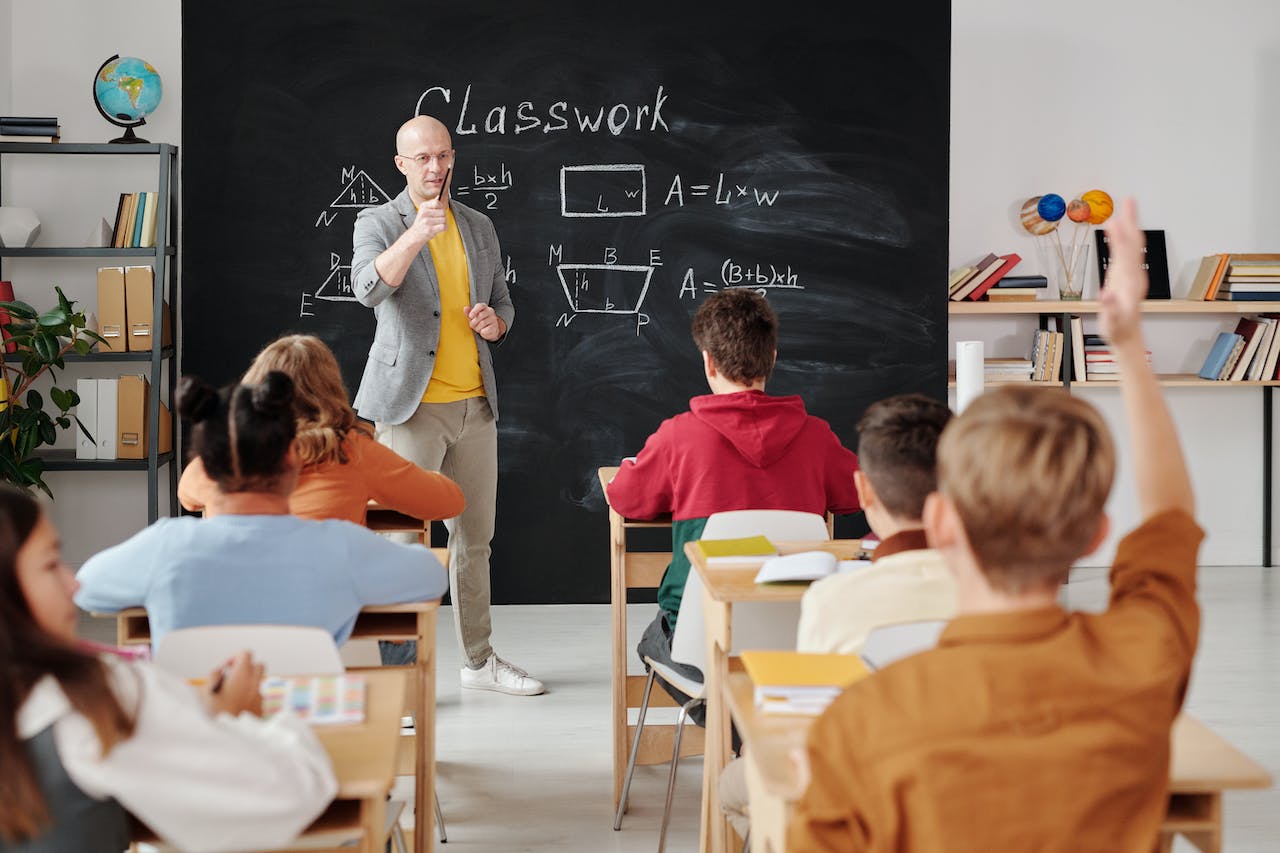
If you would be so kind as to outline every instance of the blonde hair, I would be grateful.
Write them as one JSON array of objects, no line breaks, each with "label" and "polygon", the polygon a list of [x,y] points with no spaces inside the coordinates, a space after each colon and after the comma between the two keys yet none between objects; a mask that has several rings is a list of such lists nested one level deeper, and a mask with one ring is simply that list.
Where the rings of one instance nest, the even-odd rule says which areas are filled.
[{"label": "blonde hair", "polygon": [[1004,387],[980,396],[944,430],[938,449],[939,490],[952,501],[964,526],[973,553],[992,587],[1011,594],[1056,585],[1064,581],[1072,563],[1081,556],[1097,534],[1114,477],[1115,452],[1109,431],[1099,412],[1091,405],[1061,389]]},{"label": "blonde hair", "polygon": [[287,335],[271,343],[259,353],[242,379],[245,384],[259,384],[270,371],[281,371],[294,381],[297,418],[296,452],[302,466],[317,465],[335,461],[344,465],[348,460],[342,443],[354,428],[368,431],[368,427],[360,422],[351,406],[336,358],[324,342],[311,335]]}]

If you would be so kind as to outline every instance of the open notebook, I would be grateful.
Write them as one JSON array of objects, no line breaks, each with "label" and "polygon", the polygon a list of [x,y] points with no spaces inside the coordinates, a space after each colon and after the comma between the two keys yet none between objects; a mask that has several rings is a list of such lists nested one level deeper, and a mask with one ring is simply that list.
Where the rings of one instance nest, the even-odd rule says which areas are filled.
[{"label": "open notebook", "polygon": [[838,560],[833,554],[823,551],[806,551],[783,556],[773,557],[765,560],[755,578],[755,583],[798,582],[813,581],[839,572],[854,571],[869,565],[871,561],[861,560]]}]

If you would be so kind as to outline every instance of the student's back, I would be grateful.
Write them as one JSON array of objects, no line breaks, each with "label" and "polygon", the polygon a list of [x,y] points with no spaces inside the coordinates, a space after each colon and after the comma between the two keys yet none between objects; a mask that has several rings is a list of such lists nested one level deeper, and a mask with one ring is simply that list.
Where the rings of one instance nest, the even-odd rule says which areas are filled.
[{"label": "student's back", "polygon": [[124,543],[92,557],[80,571],[77,604],[89,611],[112,612],[131,606],[146,606],[154,643],[170,630],[203,625],[254,623],[310,625],[327,629],[340,645],[349,637],[356,615],[363,605],[439,598],[445,592],[445,572],[422,546],[394,543],[346,521],[307,521],[290,515],[221,515],[208,519],[163,519]]}]

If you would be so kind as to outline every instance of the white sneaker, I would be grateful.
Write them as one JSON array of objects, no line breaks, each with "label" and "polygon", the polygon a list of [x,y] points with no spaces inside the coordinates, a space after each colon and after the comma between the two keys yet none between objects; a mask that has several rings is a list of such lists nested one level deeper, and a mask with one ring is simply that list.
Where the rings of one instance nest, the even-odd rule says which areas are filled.
[{"label": "white sneaker", "polygon": [[536,695],[545,692],[544,684],[520,668],[514,666],[493,653],[481,668],[474,670],[464,666],[461,671],[461,687],[470,689],[487,690],[513,695]]}]

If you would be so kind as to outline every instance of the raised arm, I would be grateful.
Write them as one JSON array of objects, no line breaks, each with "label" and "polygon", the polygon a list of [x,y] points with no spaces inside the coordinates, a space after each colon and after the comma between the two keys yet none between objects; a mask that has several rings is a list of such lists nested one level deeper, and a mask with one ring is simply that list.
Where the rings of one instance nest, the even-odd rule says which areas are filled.
[{"label": "raised arm", "polygon": [[403,282],[410,267],[431,238],[446,229],[446,213],[437,200],[430,200],[419,207],[414,223],[394,240],[390,240],[378,218],[380,209],[364,210],[357,216],[353,233],[352,288],[357,300],[367,307],[373,307],[392,295]]},{"label": "raised arm", "polygon": [[1120,367],[1122,393],[1130,434],[1140,509],[1144,520],[1166,510],[1179,509],[1194,515],[1194,500],[1190,480],[1172,418],[1147,360],[1141,325],[1141,304],[1147,293],[1148,279],[1144,268],[1144,234],[1139,227],[1134,200],[1126,199],[1105,228],[1111,248],[1111,259],[1101,297],[1100,321],[1102,333]]}]

